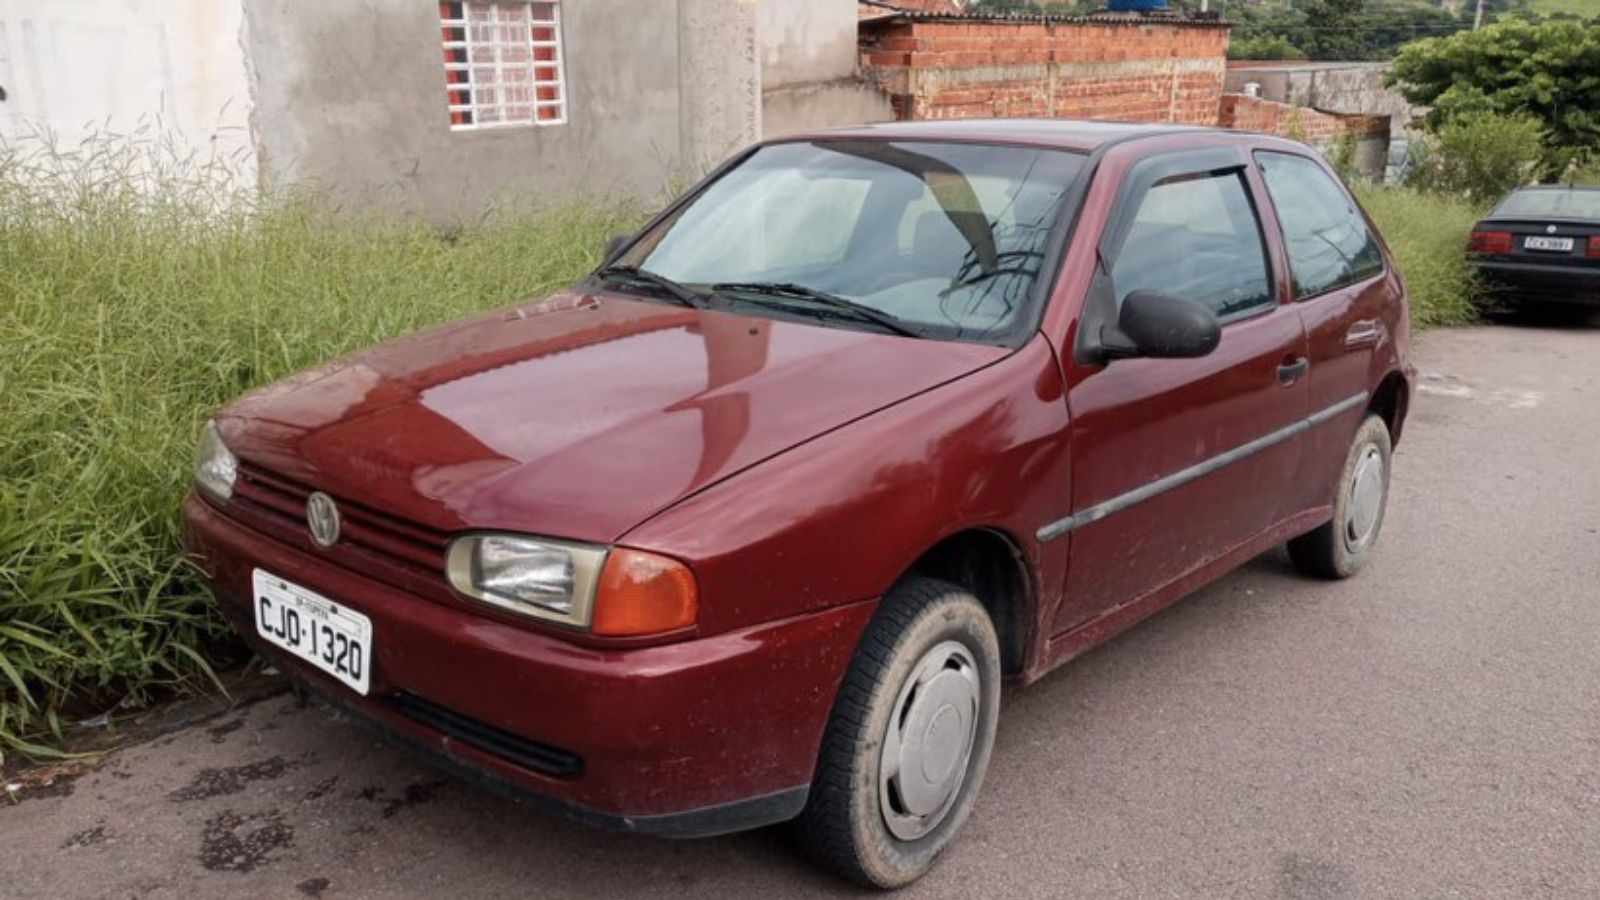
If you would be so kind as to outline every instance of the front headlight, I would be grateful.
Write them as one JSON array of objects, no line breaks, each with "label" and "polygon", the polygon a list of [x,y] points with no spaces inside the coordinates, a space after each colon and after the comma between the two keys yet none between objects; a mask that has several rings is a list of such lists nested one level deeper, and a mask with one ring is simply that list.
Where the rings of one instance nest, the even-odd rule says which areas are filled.
[{"label": "front headlight", "polygon": [[450,583],[463,594],[518,613],[580,627],[589,626],[596,584],[607,553],[601,547],[507,535],[476,535],[459,539],[451,545],[447,566]]},{"label": "front headlight", "polygon": [[195,479],[198,486],[217,500],[226,501],[230,499],[237,478],[238,460],[223,442],[215,421],[208,421],[204,427],[199,442],[195,471]]},{"label": "front headlight", "polygon": [[471,535],[454,541],[448,554],[447,573],[452,586],[462,594],[517,613],[586,629],[599,636],[632,638],[679,632],[694,625],[698,614],[697,584],[689,568],[676,560],[629,548],[607,548],[554,540],[508,535]]}]

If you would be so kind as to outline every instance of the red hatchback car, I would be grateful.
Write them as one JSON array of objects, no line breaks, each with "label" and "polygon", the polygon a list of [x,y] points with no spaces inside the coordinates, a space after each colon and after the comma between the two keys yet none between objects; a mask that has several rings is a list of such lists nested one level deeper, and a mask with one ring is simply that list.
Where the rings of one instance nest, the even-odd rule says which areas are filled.
[{"label": "red hatchback car", "polygon": [[617,240],[591,278],[559,295],[389,343],[247,395],[205,428],[186,536],[235,627],[299,680],[397,734],[583,822],[670,836],[711,835],[795,819],[797,839],[823,863],[869,886],[900,886],[924,873],[969,815],[990,757],[1003,678],[1023,684],[1284,541],[1299,567],[1318,577],[1349,577],[1369,555],[1383,523],[1392,456],[1412,395],[1405,287],[1374,227],[1330,170],[1300,143],[1203,129],[1050,121],[895,124],[790,138],[749,149],[632,237]]}]

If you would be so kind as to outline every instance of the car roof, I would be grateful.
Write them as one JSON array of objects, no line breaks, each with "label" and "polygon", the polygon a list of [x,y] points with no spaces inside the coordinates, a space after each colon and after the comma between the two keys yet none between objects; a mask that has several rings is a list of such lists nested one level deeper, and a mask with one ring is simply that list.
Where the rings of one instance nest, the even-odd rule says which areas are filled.
[{"label": "car roof", "polygon": [[878,140],[949,140],[973,142],[1018,143],[1089,152],[1111,143],[1133,138],[1179,133],[1210,134],[1243,134],[1209,127],[1152,123],[1050,119],[971,119],[961,120],[893,122],[827,130],[791,136],[780,140],[801,140],[813,138],[854,138]]}]

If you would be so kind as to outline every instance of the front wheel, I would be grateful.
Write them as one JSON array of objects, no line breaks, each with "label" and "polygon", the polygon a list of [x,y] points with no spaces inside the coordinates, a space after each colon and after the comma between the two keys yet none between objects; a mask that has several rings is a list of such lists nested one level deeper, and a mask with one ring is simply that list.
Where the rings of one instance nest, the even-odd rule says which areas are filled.
[{"label": "front wheel", "polygon": [[990,758],[998,714],[1000,673],[998,640],[991,619],[976,597],[953,584],[921,577],[906,579],[885,598],[863,637],[832,711],[807,807],[796,824],[798,840],[817,861],[846,878],[869,887],[894,889],[924,875],[969,816]]},{"label": "front wheel", "polygon": [[1354,439],[1336,489],[1332,521],[1288,543],[1288,549],[1295,566],[1306,574],[1329,579],[1341,579],[1351,577],[1363,566],[1376,542],[1384,520],[1389,489],[1392,452],[1391,437],[1386,423],[1377,415],[1370,415],[1363,422]]}]

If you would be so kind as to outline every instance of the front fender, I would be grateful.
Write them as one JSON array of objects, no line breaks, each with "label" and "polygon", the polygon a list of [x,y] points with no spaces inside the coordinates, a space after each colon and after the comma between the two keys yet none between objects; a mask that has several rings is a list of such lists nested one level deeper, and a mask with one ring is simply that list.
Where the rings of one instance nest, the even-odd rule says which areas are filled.
[{"label": "front fender", "polygon": [[1070,457],[1066,447],[1068,418],[1059,369],[1049,343],[1041,336],[996,363],[808,441],[681,502],[630,531],[619,543],[664,553],[689,562],[701,587],[701,634],[711,634],[851,602],[881,597],[924,552],[952,533],[979,527],[1001,530],[1016,539],[1042,598],[1059,598],[1066,557],[1065,540],[1042,547],[1033,535],[1066,508],[1070,495]]}]

